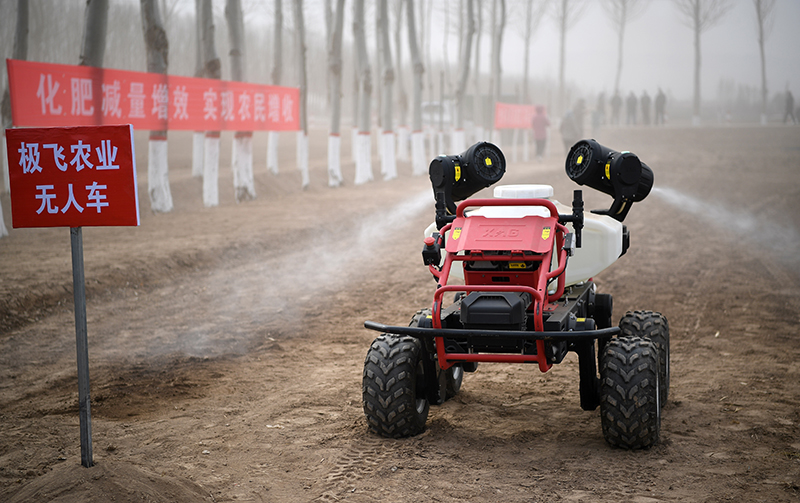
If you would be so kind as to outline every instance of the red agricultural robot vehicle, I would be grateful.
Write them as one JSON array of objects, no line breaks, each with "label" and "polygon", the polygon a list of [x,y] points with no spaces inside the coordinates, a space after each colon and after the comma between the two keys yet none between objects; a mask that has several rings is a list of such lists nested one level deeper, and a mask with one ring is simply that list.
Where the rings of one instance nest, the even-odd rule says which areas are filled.
[{"label": "red agricultural robot vehicle", "polygon": [[459,392],[465,372],[475,372],[480,362],[535,363],[543,373],[562,361],[570,350],[578,356],[580,407],[592,411],[599,406],[603,436],[610,445],[628,449],[650,448],[659,441],[661,414],[669,389],[669,328],[665,317],[653,311],[626,312],[617,326],[612,323],[612,296],[598,293],[592,278],[626,252],[630,234],[622,222],[633,204],[647,197],[654,181],[651,169],[632,153],[612,151],[593,140],[582,140],[572,147],[566,159],[566,174],[574,181],[613,196],[614,201],[608,210],[595,210],[584,216],[582,190],[575,190],[571,208],[552,200],[553,188],[546,185],[511,185],[494,187],[494,198],[467,199],[478,191],[499,181],[505,172],[505,158],[497,146],[482,141],[460,155],[440,156],[431,162],[429,172],[435,196],[436,221],[427,229],[421,256],[437,283],[431,307],[416,312],[409,326],[391,326],[366,320],[365,327],[383,333],[373,341],[365,359],[362,388],[364,410],[370,430],[380,435],[395,438],[416,435],[424,430],[431,405],[438,405]]}]

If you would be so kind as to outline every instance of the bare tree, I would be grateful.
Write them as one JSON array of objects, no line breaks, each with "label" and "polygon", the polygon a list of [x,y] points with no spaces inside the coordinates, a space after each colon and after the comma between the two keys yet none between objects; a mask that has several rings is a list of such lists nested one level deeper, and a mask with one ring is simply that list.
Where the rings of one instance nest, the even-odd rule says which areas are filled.
[{"label": "bare tree", "polygon": [[[87,0],[86,5],[84,31],[82,46],[79,64],[83,66],[102,67],[105,51],[106,43],[108,12],[108,0]],[[95,107],[98,114],[102,113],[99,109],[99,107]]]},{"label": "bare tree", "polygon": [[394,28],[396,72],[396,82],[398,94],[397,107],[398,116],[397,155],[398,159],[406,161],[409,160],[409,151],[408,147],[410,130],[408,126],[408,96],[404,84],[403,73],[402,29],[403,7],[404,5],[403,0],[394,0],[394,13],[395,21]]},{"label": "bare tree", "polygon": [[372,92],[371,69],[366,42],[364,6],[364,0],[355,0],[353,27],[357,59],[359,91],[358,95],[359,105],[357,144],[355,148],[356,152],[356,162],[355,185],[362,184],[373,179],[371,164],[371,125],[371,98]]},{"label": "bare tree", "polygon": [[[501,80],[502,73],[501,60],[503,36],[506,23],[506,4],[505,0],[494,0],[492,11],[492,50],[491,65],[490,88],[490,94],[492,98],[492,104],[491,123],[490,127],[494,132],[494,106],[499,100],[501,95],[502,79]],[[492,136],[492,140],[496,143],[500,143],[499,133],[495,132]]]},{"label": "bare tree", "polygon": [[[281,85],[283,64],[282,60],[283,48],[283,19],[282,0],[274,0],[274,23],[273,64],[271,72],[271,84],[277,86]],[[278,163],[278,155],[279,135],[279,131],[270,131],[268,134],[267,159],[267,167],[273,174],[277,174],[279,170]]]},{"label": "bare tree", "polygon": [[523,103],[529,104],[531,98],[529,92],[529,77],[531,40],[539,25],[548,5],[548,0],[529,0],[524,2],[525,6],[524,21],[525,23],[523,32],[524,48],[524,61],[522,91],[522,97]]},{"label": "bare tree", "polygon": [[[27,60],[28,52],[29,12],[28,0],[17,0],[16,24],[12,58],[19,60]],[[8,192],[10,188],[9,183],[9,172],[5,134],[5,130],[12,127],[13,122],[12,118],[9,85],[8,80],[6,75],[6,83],[2,98],[2,103],[0,106],[2,121],[1,126],[3,130],[2,155],[3,163],[3,191]],[[0,207],[0,237],[7,235],[8,233],[4,225],[2,217],[2,210]]]},{"label": "bare tree", "polygon": [[413,120],[411,137],[412,149],[412,174],[421,175],[426,172],[425,165],[424,133],[422,127],[422,114],[421,109],[423,85],[423,75],[425,70],[420,53],[418,43],[414,10],[414,0],[406,0],[406,15],[410,53],[414,76],[412,90],[412,106]]},{"label": "bare tree", "polygon": [[385,180],[389,180],[397,177],[397,172],[395,152],[395,136],[393,130],[393,88],[395,80],[395,76],[390,43],[388,0],[378,0],[378,18],[379,22],[377,30],[381,39],[382,61],[381,72],[382,91],[381,95],[382,103],[381,110],[383,130],[381,136],[381,147],[380,151],[381,159],[381,171]]},{"label": "bare tree", "polygon": [[559,47],[559,81],[558,79],[559,91],[558,100],[559,114],[563,113],[567,107],[565,100],[565,71],[566,59],[565,55],[566,49],[566,35],[568,31],[580,17],[583,14],[586,4],[584,0],[556,0],[554,6],[553,16],[556,23],[560,38]]},{"label": "bare tree", "polygon": [[[253,171],[252,136],[252,131],[238,131],[234,134],[231,165],[233,174],[233,184],[236,201],[253,200],[256,196]],[[228,28],[229,48],[229,56],[232,80],[241,82],[246,80],[245,71],[246,66],[244,21],[240,0],[226,0],[225,13]]]},{"label": "bare tree", "polygon": [[[200,78],[205,76],[204,68],[203,47],[203,32],[202,9],[202,0],[194,0],[195,10],[195,69],[194,76]],[[201,177],[203,173],[204,141],[204,131],[194,131],[193,136],[192,161],[192,177]]]},{"label": "bare tree", "polygon": [[732,8],[731,0],[673,0],[683,17],[684,24],[693,30],[695,54],[693,116],[692,122],[695,126],[700,124],[701,108],[701,35],[718,22]]},{"label": "bare tree", "polygon": [[462,152],[466,147],[465,132],[464,132],[465,98],[466,88],[469,77],[473,36],[475,32],[475,21],[473,9],[474,4],[472,0],[466,0],[466,28],[463,34],[459,66],[460,70],[456,84],[455,99],[456,97],[455,122],[455,130],[453,134],[452,150],[455,152]]},{"label": "bare tree", "polygon": [[331,28],[328,51],[328,63],[330,115],[330,123],[328,143],[328,184],[332,187],[336,187],[342,184],[343,180],[341,169],[341,92],[343,63],[342,56],[342,43],[345,0],[336,0],[336,7]]},{"label": "bare tree", "polygon": [[[474,73],[472,79],[474,88],[473,111],[474,116],[473,121],[475,125],[475,136],[473,141],[477,142],[484,140],[484,132],[483,105],[484,99],[481,90],[480,82],[481,68],[481,36],[483,32],[483,27],[485,23],[480,22],[476,24]],[[483,20],[483,0],[476,0],[476,17]]]},{"label": "bare tree", "polygon": [[307,188],[310,183],[309,177],[308,154],[307,96],[308,92],[306,60],[305,25],[303,11],[303,0],[293,0],[293,13],[295,28],[295,48],[298,64],[299,112],[300,131],[297,132],[297,166],[301,173],[302,182],[302,188]]},{"label": "bare tree", "polygon": [[638,0],[604,0],[603,5],[618,36],[618,58],[614,89],[615,94],[618,93],[623,64],[624,35],[627,24],[640,15],[644,11],[647,4]]},{"label": "bare tree", "polygon": [[[28,46],[29,17],[28,0],[18,0],[14,43],[12,55],[13,59],[22,60],[27,60]],[[7,155],[7,149],[5,135],[5,130],[12,127],[12,120],[9,85],[7,81],[2,99],[2,124],[3,134],[2,151],[4,188],[7,193],[10,189],[9,180],[9,169]],[[2,206],[0,204],[0,237],[7,236],[8,231],[5,225],[2,210]]]},{"label": "bare tree", "polygon": [[[206,207],[218,206],[219,202],[218,188],[219,166],[219,153],[220,131],[207,131],[205,135],[204,148],[203,175],[203,202]],[[203,48],[204,74],[206,78],[221,79],[221,62],[216,52],[215,39],[215,30],[211,0],[202,0],[201,16],[203,24],[202,36]]]},{"label": "bare tree", "polygon": [[[151,130],[149,135],[148,150],[148,192],[153,212],[170,212],[173,208],[173,204],[169,182],[167,128],[161,130]],[[169,44],[161,19],[160,12],[155,0],[140,0],[141,17],[147,56],[147,72],[163,75],[162,82],[158,85],[166,94],[168,90],[167,79]],[[166,127],[168,117],[166,113],[162,118]]]},{"label": "bare tree", "polygon": [[761,66],[761,78],[762,82],[761,91],[761,124],[766,126],[767,120],[767,102],[768,92],[766,76],[765,42],[771,31],[774,20],[774,14],[775,0],[752,0],[756,11],[756,17],[758,25],[758,38]]}]

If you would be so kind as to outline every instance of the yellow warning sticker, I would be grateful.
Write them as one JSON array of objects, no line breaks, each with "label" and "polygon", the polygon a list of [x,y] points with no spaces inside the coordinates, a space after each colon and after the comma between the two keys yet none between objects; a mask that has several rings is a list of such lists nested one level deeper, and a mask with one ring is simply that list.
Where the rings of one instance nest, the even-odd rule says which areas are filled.
[{"label": "yellow warning sticker", "polygon": [[459,164],[455,164],[455,181],[459,181],[461,177],[461,168]]},{"label": "yellow warning sticker", "polygon": [[452,233],[452,236],[451,236],[453,240],[457,240],[460,236],[461,232],[461,228],[455,228]]},{"label": "yellow warning sticker", "polygon": [[523,262],[509,262],[508,267],[509,265],[509,269],[525,269],[527,265]]},{"label": "yellow warning sticker", "polygon": [[608,162],[605,166],[605,177],[610,180],[610,162]]},{"label": "yellow warning sticker", "polygon": [[551,227],[544,227],[542,231],[542,239],[545,240],[549,239],[551,231]]}]

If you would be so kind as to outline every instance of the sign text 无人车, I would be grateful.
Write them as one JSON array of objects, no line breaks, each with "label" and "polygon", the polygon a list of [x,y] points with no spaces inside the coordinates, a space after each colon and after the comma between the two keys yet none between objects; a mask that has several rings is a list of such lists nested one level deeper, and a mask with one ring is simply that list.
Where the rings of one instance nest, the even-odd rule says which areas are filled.
[{"label": "sign text \u65e0\u4eba\u8f66", "polygon": [[36,227],[139,226],[138,196],[133,143],[133,128],[129,125],[10,129],[6,131],[11,199],[12,223],[14,228]]},{"label": "sign text \u65e0\u4eba\u8f66", "polygon": [[286,131],[299,129],[299,90],[296,88],[108,69],[12,60],[7,61],[13,121],[15,127],[37,127],[118,124],[132,124],[135,128],[144,130],[251,131],[271,130]]}]

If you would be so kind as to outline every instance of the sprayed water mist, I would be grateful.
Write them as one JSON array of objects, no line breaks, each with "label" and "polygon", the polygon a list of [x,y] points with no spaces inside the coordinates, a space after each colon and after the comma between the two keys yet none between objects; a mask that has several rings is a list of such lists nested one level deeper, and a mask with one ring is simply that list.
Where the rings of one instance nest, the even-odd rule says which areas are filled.
[{"label": "sprayed water mist", "polygon": [[[204,306],[204,314],[184,333],[176,334],[177,340],[172,348],[192,356],[207,356],[230,352],[245,353],[256,338],[262,338],[267,327],[274,327],[278,320],[286,320],[290,323],[302,323],[303,310],[314,303],[329,304],[333,294],[353,286],[353,271],[376,271],[385,266],[385,258],[376,254],[375,250],[385,242],[392,239],[414,222],[424,210],[432,210],[433,198],[429,189],[418,193],[394,206],[365,215],[355,222],[343,225],[335,229],[323,228],[311,239],[300,242],[289,252],[269,254],[258,260],[245,260],[240,264],[213,271],[205,281],[205,290],[213,292],[213,299]],[[424,227],[419,230],[421,240]]]},{"label": "sprayed water mist", "polygon": [[727,208],[720,204],[702,200],[668,187],[653,187],[653,193],[669,204],[681,210],[692,214],[711,226],[734,233],[740,238],[740,242],[757,249],[761,253],[768,253],[773,254],[788,266],[796,267],[798,260],[795,251],[800,248],[800,236],[795,228],[788,223],[784,224],[758,217],[749,212]]}]

